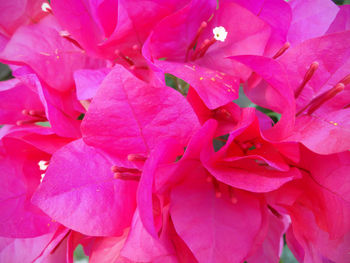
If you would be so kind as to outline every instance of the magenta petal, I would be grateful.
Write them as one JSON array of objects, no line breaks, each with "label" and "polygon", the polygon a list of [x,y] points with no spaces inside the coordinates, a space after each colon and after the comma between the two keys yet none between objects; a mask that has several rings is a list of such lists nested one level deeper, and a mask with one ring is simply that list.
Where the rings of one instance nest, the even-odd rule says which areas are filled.
[{"label": "magenta petal", "polygon": [[[303,107],[310,99],[326,85],[328,89],[332,87],[328,87],[336,84],[349,73],[347,63],[349,63],[350,47],[348,40],[350,37],[350,31],[345,31],[307,40],[294,47],[289,49],[285,54],[278,59],[278,62],[284,66],[287,73],[292,90],[296,92],[302,81],[308,69],[313,62],[318,62],[318,68],[312,77],[298,97],[298,106]],[[302,93],[306,90],[305,94]],[[309,93],[311,93],[311,98],[310,97]]]},{"label": "magenta petal", "polygon": [[140,218],[143,224],[145,229],[155,238],[157,238],[157,233],[155,228],[153,214],[152,195],[154,179],[157,167],[163,163],[171,162],[175,162],[176,158],[183,153],[183,147],[174,140],[168,140],[163,142],[162,142],[151,152],[150,156],[147,160],[144,165],[140,182],[137,195],[137,199]]},{"label": "magenta petal", "polygon": [[259,232],[262,222],[262,209],[260,201],[250,194],[243,192],[235,191],[238,202],[235,204],[231,203],[224,195],[221,199],[216,197],[213,185],[205,181],[207,173],[202,167],[193,172],[191,177],[186,179],[183,183],[173,189],[171,195],[171,204],[170,211],[176,231],[188,246],[191,250],[199,262],[242,262],[249,252]]},{"label": "magenta petal", "polygon": [[[180,93],[166,86],[153,86],[138,79],[125,69],[120,66],[116,66],[106,78],[101,85],[84,119],[82,126],[84,141],[89,144],[103,149],[111,153],[120,158],[125,158],[129,154],[147,154],[156,144],[165,139],[173,137],[177,139],[181,145],[186,145],[191,135],[195,132],[199,125],[198,119],[190,106]],[[106,117],[110,122],[105,122]]]},{"label": "magenta petal", "polygon": [[72,229],[88,235],[117,235],[122,233],[123,229],[130,224],[131,218],[136,205],[136,182],[131,182],[114,179],[111,170],[112,163],[108,160],[108,157],[94,148],[88,146],[81,140],[77,140],[57,151],[53,156],[43,182],[33,197],[32,201],[55,220]]},{"label": "magenta petal", "polygon": [[[231,132],[237,124],[237,123],[241,118],[241,109],[238,105],[233,102],[229,102],[229,103],[223,106],[213,110],[211,110],[207,107],[194,89],[190,86],[186,97],[188,101],[197,115],[199,120],[201,124],[204,124],[207,120],[212,119],[216,119],[218,122],[218,128],[215,135],[219,136],[224,135]],[[261,114],[262,118],[269,120],[272,120],[264,114]]]},{"label": "magenta petal", "polygon": [[152,59],[167,58],[171,58],[177,61],[184,61],[185,59],[187,47],[191,44],[202,22],[207,21],[215,10],[218,1],[210,0],[192,0],[189,4],[182,9],[159,22],[156,26],[146,42],[144,49],[148,50],[150,55],[149,59],[154,60]]},{"label": "magenta petal", "polygon": [[91,256],[90,254],[89,258],[89,262],[92,263],[105,263],[116,262],[119,257],[120,251],[122,249],[125,242],[127,235],[127,231],[124,235],[117,237],[104,237],[96,238],[93,244]]},{"label": "magenta petal", "polygon": [[211,147],[212,140],[214,136],[215,132],[217,128],[217,123],[214,119],[210,119],[194,134],[189,143],[181,159],[177,162],[169,165],[165,165],[159,166],[154,177],[155,181],[155,188],[156,192],[162,192],[172,188],[175,184],[176,185],[185,178],[190,175],[193,170],[197,169],[198,166],[201,165],[200,160],[200,156],[203,148],[209,144]]},{"label": "magenta petal", "polygon": [[22,263],[27,262],[33,262],[37,258],[47,245],[50,241],[54,233],[50,233],[44,235],[31,238],[16,239],[6,238],[0,237],[0,262]]},{"label": "magenta petal", "polygon": [[53,129],[58,135],[71,138],[77,138],[81,137],[80,127],[81,121],[78,120],[78,116],[81,114],[74,108],[74,103],[76,103],[75,93],[70,92],[62,93],[56,91],[47,87],[38,87],[39,91],[40,97],[45,107],[47,113],[47,117]]},{"label": "magenta petal", "polygon": [[[39,150],[52,155],[55,152],[60,148],[69,143],[71,139],[63,137],[60,137],[55,134],[52,129],[45,127],[39,126],[21,127],[17,126],[12,129],[2,139],[6,146],[6,140],[9,138],[14,138],[19,140],[34,147]],[[9,147],[13,147],[11,144]],[[20,147],[23,148],[23,145]]]},{"label": "magenta petal", "polygon": [[246,8],[270,25],[272,29],[271,36],[264,54],[270,55],[274,55],[285,42],[287,37],[287,35],[292,18],[292,11],[290,5],[286,1],[282,0],[232,0],[236,3]]},{"label": "magenta petal", "polygon": [[78,102],[75,96],[75,92],[71,90],[64,92],[60,92],[56,90],[49,87],[43,83],[41,83],[36,74],[33,74],[27,67],[22,67],[15,71],[16,77],[26,84],[32,89],[37,91],[40,99],[45,109],[46,115],[53,129],[58,135],[71,138],[76,138],[81,137],[80,131],[80,127],[81,121],[78,120],[78,116],[81,114],[75,108],[75,106]]},{"label": "magenta petal", "polygon": [[211,146],[214,135],[218,124],[216,120],[210,119],[204,124],[191,139],[186,150],[182,160],[199,160],[203,149],[204,147],[209,145]]},{"label": "magenta petal", "polygon": [[316,37],[321,36],[325,33],[338,13],[339,8],[331,1],[327,0],[294,0],[290,2],[293,13],[293,18],[289,32],[288,39],[292,44],[296,44],[304,41],[308,39]]},{"label": "magenta petal", "polygon": [[322,116],[312,115],[311,116],[307,115],[297,118],[294,133],[286,140],[299,141],[311,150],[320,154],[331,154],[346,151],[350,148],[350,108],[328,113]]},{"label": "magenta petal", "polygon": [[270,212],[269,215],[269,221],[268,232],[266,237],[262,244],[256,252],[246,260],[251,263],[272,262],[279,262],[280,257],[282,253],[284,244],[283,240],[283,236],[286,231],[289,224],[286,219],[282,218],[278,218]]},{"label": "magenta petal", "polygon": [[[274,144],[264,139],[261,134],[254,108],[247,108],[242,111],[242,120],[237,126],[235,130],[230,134],[226,143],[220,150],[214,153],[211,143],[207,144],[202,140],[201,145],[205,145],[204,151],[201,154],[201,160],[203,164],[214,177],[220,181],[233,187],[255,192],[267,192],[277,189],[287,182],[300,177],[300,172],[295,168],[290,168],[282,154],[278,151],[280,147],[284,151],[283,154],[287,154],[295,158],[299,150],[294,144],[290,145],[282,144]],[[239,145],[243,145],[253,139],[252,145],[259,145],[253,149],[243,151]]]},{"label": "magenta petal", "polygon": [[[69,41],[60,36],[59,32],[59,28],[56,21],[50,16],[36,24],[22,27],[18,29],[10,40],[5,48],[0,54],[1,59],[8,63],[21,65],[25,64],[32,68],[34,72],[38,74],[39,78],[52,88],[62,91],[66,91],[72,88],[74,84],[73,75],[74,70],[87,67],[88,63],[98,61],[96,60],[89,60],[84,52]],[[102,64],[103,62],[99,61],[95,64]]]},{"label": "magenta petal", "polygon": [[[53,234],[51,239],[37,258],[35,262],[47,262],[45,261],[52,262],[48,260],[51,259],[49,258],[60,260],[66,260],[67,240],[71,230],[66,228],[61,225],[57,228],[57,229]],[[52,261],[55,262],[55,260]],[[63,253],[63,258],[62,256]],[[56,259],[59,258],[61,259]]]},{"label": "magenta petal", "polygon": [[321,229],[319,227],[316,221],[317,217],[314,216],[311,211],[310,211],[301,206],[296,210],[295,210],[292,218],[293,224],[293,231],[294,237],[290,235],[290,230],[287,236],[288,237],[287,241],[292,242],[294,246],[292,250],[296,251],[298,257],[303,257],[304,262],[332,262],[347,263],[350,259],[350,255],[348,252],[350,241],[350,237],[349,232],[340,238],[330,238],[329,234]]},{"label": "magenta petal", "polygon": [[[284,184],[292,180],[300,177],[300,173],[298,169],[292,167],[289,171],[283,172],[267,169],[258,165],[255,160],[250,160],[246,158],[245,159],[239,160],[229,163],[224,164],[219,162],[215,164],[206,164],[205,166],[211,174],[217,178],[220,181],[233,187],[242,189],[254,192],[267,192],[275,190],[279,188]],[[249,166],[249,169],[245,168]]]},{"label": "magenta petal", "polygon": [[314,179],[319,185],[329,190],[333,193],[339,195],[340,197],[350,203],[350,178],[348,174],[350,167],[350,154],[348,150],[342,153],[327,155],[320,155],[303,149],[303,162],[305,167],[311,172]]},{"label": "magenta petal", "polygon": [[120,253],[124,257],[133,261],[134,262],[144,262],[175,263],[178,261],[174,259],[174,252],[172,247],[168,247],[163,244],[158,238],[156,239],[150,235],[146,229],[145,229],[139,216],[138,210],[136,210],[133,220],[130,232]]},{"label": "magenta petal", "polygon": [[350,29],[350,5],[344,5],[339,7],[340,9],[337,15],[327,32],[328,33],[333,33],[338,32],[345,31]]},{"label": "magenta petal", "polygon": [[0,1],[0,10],[2,10],[0,14],[0,31],[6,35],[11,36],[15,32],[17,28],[23,25],[30,23],[34,23],[47,14],[41,10],[41,6],[43,2],[42,0],[14,0],[12,1]]},{"label": "magenta petal", "polygon": [[225,73],[192,63],[181,63],[162,61],[157,61],[156,65],[160,67],[165,73],[170,73],[190,84],[195,90],[209,109],[214,109],[224,105],[238,98],[239,84],[239,79],[226,74]]},{"label": "magenta petal", "polygon": [[[125,47],[126,42],[130,45],[129,49],[135,44],[142,45],[151,32],[160,21],[175,12],[189,2],[189,0],[154,0],[150,1],[138,0],[131,1],[123,0],[119,2],[119,20],[116,29],[106,43],[115,41],[119,44]],[[209,5],[208,0],[206,5]]]},{"label": "magenta petal", "polygon": [[[324,262],[320,259],[328,258],[334,262],[349,262],[349,254],[343,253],[343,249],[349,246],[350,214],[350,206],[349,197],[347,193],[349,186],[348,172],[350,161],[350,155],[346,152],[339,154],[319,156],[303,147],[301,154],[301,162],[299,166],[308,173],[295,187],[300,193],[297,199],[286,207],[289,211],[292,220],[293,232],[296,240],[302,246],[305,253],[304,261],[317,262]],[[294,241],[295,251],[300,251],[299,247]],[[284,203],[281,199],[277,201],[282,204]],[[299,256],[303,253],[298,252]]]},{"label": "magenta petal", "polygon": [[255,56],[236,56],[231,58],[248,66],[267,82],[260,83],[259,85],[249,85],[249,81],[245,91],[248,97],[254,102],[263,107],[273,110],[282,114],[281,120],[272,128],[264,132],[264,135],[271,140],[279,140],[286,137],[291,131],[293,127],[295,115],[295,101],[293,91],[289,84],[289,80],[285,68],[278,62],[270,58]]},{"label": "magenta petal", "polygon": [[304,254],[304,250],[297,240],[296,239],[294,235],[292,226],[290,226],[286,233],[286,240],[288,247],[292,252],[295,257],[299,262],[303,262]]},{"label": "magenta petal", "polygon": [[17,121],[22,120],[27,120],[32,119],[29,117],[22,114],[22,110],[36,110],[40,111],[44,110],[43,106],[39,98],[39,95],[28,87],[23,83],[16,79],[9,80],[0,82],[0,124],[16,124]]},{"label": "magenta petal", "polygon": [[99,86],[110,71],[111,70],[107,68],[103,68],[101,69],[94,70],[90,69],[84,69],[78,70],[74,72],[74,78],[76,86],[78,100],[83,100],[92,99],[95,95],[97,91]]},{"label": "magenta petal", "polygon": [[[57,227],[57,224],[51,221],[51,218],[46,215],[29,201],[34,187],[34,190],[39,183],[39,168],[37,163],[28,161],[15,161],[8,158],[1,157],[0,164],[1,169],[0,198],[0,236],[19,238],[26,238],[33,237],[45,234]],[[28,150],[23,147],[23,143],[20,146],[23,151]],[[26,167],[28,171],[24,171]]]},{"label": "magenta petal", "polygon": [[[227,37],[224,42],[218,41],[210,47],[203,57],[196,60],[196,63],[201,66],[217,70],[236,77],[244,79],[250,75],[250,70],[234,61],[227,59],[228,56],[247,55],[260,55],[264,54],[268,42],[271,36],[271,27],[261,18],[253,14],[248,10],[230,1],[221,1],[218,8],[214,14],[213,18],[208,23],[207,30],[205,30],[199,39],[199,43],[205,39],[211,39],[213,35],[212,29],[216,27],[223,26],[228,32]],[[242,26],[235,26],[239,24]]]},{"label": "magenta petal", "polygon": [[[103,41],[104,37],[104,32],[98,17],[98,2],[102,3],[105,1],[77,0],[70,1],[66,0],[53,0],[52,3],[52,8],[55,15],[60,23],[73,37],[77,41],[85,48],[95,47],[99,43]],[[115,13],[114,17],[116,22],[117,16],[117,5],[110,8],[110,12],[112,9]]]},{"label": "magenta petal", "polygon": [[244,56],[235,56],[230,58],[233,59],[248,66],[270,85],[271,85],[269,93],[262,94],[259,92],[259,87],[256,87],[256,85],[250,85],[244,88],[247,96],[260,105],[264,107],[268,107],[273,110],[277,112],[283,112],[287,105],[292,107],[294,100],[294,95],[289,83],[289,81],[286,69],[284,68],[282,64],[268,57],[246,55]]},{"label": "magenta petal", "polygon": [[[104,32],[105,37],[109,37],[113,32],[114,31],[118,21],[117,12],[118,14],[118,7],[119,1],[111,0],[102,0],[104,1],[99,1],[99,4],[96,11],[97,11],[97,16],[102,27]],[[83,28],[85,28],[85,26],[83,23]]]},{"label": "magenta petal", "polygon": [[1,53],[6,46],[9,40],[8,38],[7,38],[1,34],[0,35],[0,51]]}]

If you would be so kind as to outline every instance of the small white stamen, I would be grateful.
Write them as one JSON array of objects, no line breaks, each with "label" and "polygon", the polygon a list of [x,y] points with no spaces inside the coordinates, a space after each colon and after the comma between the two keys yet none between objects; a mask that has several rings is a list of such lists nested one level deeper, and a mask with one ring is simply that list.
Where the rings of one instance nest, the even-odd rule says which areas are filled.
[{"label": "small white stamen", "polygon": [[40,182],[41,184],[45,176],[45,173],[41,174],[41,176]]},{"label": "small white stamen", "polygon": [[[47,167],[48,169],[49,163],[50,162],[42,160],[38,162],[39,169],[42,171],[46,171]],[[45,173],[42,173],[41,175],[40,182],[42,182],[45,176]]]},{"label": "small white stamen", "polygon": [[45,171],[46,170],[48,166],[48,162],[43,160],[42,160],[38,162],[39,169],[42,171]]},{"label": "small white stamen", "polygon": [[226,38],[228,33],[224,27],[222,26],[218,27],[215,27],[213,30],[214,37],[216,40],[224,42]]},{"label": "small white stamen", "polygon": [[48,4],[50,3],[45,2],[43,4],[42,2],[41,8],[43,12],[50,12],[52,10],[50,5]]},{"label": "small white stamen", "polygon": [[59,35],[62,37],[69,37],[70,35],[70,34],[67,30],[63,30],[59,32]]}]

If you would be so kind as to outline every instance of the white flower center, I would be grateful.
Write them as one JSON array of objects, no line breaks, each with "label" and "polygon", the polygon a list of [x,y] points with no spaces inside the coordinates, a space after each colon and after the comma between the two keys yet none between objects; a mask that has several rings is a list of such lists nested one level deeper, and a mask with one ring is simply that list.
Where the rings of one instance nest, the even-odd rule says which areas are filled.
[{"label": "white flower center", "polygon": [[[49,163],[46,161],[42,160],[38,162],[39,169],[42,171],[46,171],[46,170],[48,167]],[[40,182],[42,182],[45,176],[45,173],[42,173],[41,175]]]},{"label": "white flower center", "polygon": [[228,32],[226,30],[223,26],[218,26],[220,27],[215,27],[213,30],[214,37],[216,40],[224,42],[227,37]]},{"label": "white flower center", "polygon": [[48,166],[48,162],[43,160],[42,160],[38,162],[39,169],[42,171],[45,171],[46,170]]},{"label": "white flower center", "polygon": [[50,7],[49,3],[45,2],[43,4],[42,2],[41,8],[43,12],[50,12],[51,11],[51,7]]}]

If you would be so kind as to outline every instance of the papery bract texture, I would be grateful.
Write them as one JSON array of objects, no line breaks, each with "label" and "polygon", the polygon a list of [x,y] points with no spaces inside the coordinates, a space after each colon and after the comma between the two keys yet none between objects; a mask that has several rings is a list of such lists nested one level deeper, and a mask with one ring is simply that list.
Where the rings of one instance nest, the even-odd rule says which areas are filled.
[{"label": "papery bract texture", "polygon": [[[166,86],[154,86],[138,79],[120,66],[116,66],[101,85],[95,97],[83,122],[82,128],[84,140],[87,144],[95,146],[105,150],[119,158],[125,159],[128,154],[138,154],[147,155],[152,148],[160,141],[167,138],[174,137],[184,145],[198,126],[198,120],[190,106],[182,96],[177,92]],[[108,118],[111,122],[105,123],[104,118]]]},{"label": "papery bract texture", "polygon": [[[107,156],[92,147],[88,146],[81,140],[77,140],[66,146],[54,154],[44,180],[35,194],[33,198],[33,202],[54,219],[60,222],[64,225],[87,235],[112,236],[121,234],[124,228],[129,225],[135,206],[135,193],[137,184],[134,182],[126,182],[114,179],[111,170],[112,163]],[[68,217],[66,211],[70,211]]]},{"label": "papery bract texture", "polygon": [[[173,190],[171,197],[172,203],[170,211],[174,221],[174,225],[176,230],[200,262],[223,262],[227,261],[234,262],[240,262],[248,254],[250,247],[258,233],[262,220],[261,201],[246,193],[237,192],[238,204],[233,204],[224,198],[218,199],[215,195],[214,187],[206,182],[206,171],[202,168],[197,169],[194,176],[185,181]],[[195,206],[197,213],[192,213]]]},{"label": "papery bract texture", "polygon": [[289,249],[300,263],[348,263],[350,242],[350,8],[330,0],[14,0],[0,0],[0,63],[0,84],[0,262],[37,263],[76,262],[77,249],[83,250],[91,263],[278,263]]}]

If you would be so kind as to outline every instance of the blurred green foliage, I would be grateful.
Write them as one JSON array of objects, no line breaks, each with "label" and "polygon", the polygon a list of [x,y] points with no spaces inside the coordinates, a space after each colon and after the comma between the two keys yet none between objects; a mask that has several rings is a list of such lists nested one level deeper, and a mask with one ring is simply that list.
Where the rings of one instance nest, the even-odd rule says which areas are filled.
[{"label": "blurred green foliage", "polygon": [[5,80],[7,80],[13,78],[12,73],[11,75],[11,71],[10,69],[7,65],[0,63],[0,81]]},{"label": "blurred green foliage", "polygon": [[84,252],[83,247],[80,245],[78,245],[74,252],[74,262],[78,263],[79,261],[79,263],[88,262],[89,257],[86,256]]},{"label": "blurred green foliage", "polygon": [[170,74],[166,73],[165,75],[165,79],[166,85],[174,89],[179,91],[181,93],[186,96],[188,92],[189,86],[189,84],[185,82],[185,81]]},{"label": "blurred green foliage", "polygon": [[51,127],[50,123],[48,121],[46,122],[37,122],[36,124],[40,126],[47,127]]},{"label": "blurred green foliage", "polygon": [[288,245],[285,245],[283,251],[280,261],[280,263],[298,263],[298,262],[292,253],[287,246]]},{"label": "blurred green foliage", "polygon": [[350,0],[334,0],[332,1],[339,5],[348,4],[350,4]]}]

